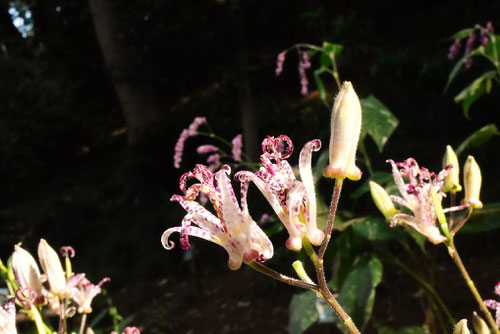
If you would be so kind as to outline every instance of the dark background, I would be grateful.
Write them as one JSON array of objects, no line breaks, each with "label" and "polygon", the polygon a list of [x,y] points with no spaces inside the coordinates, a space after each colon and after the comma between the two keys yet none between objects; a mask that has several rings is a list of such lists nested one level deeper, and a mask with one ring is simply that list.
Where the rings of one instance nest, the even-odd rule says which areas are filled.
[{"label": "dark background", "polygon": [[[126,313],[136,313],[146,332],[178,331],[184,320],[176,315],[175,290],[164,294],[165,286],[191,281],[193,275],[212,288],[212,274],[233,275],[225,266],[225,253],[212,247],[195,252],[198,267],[185,264],[180,251],[165,252],[159,240],[164,229],[179,224],[184,212],[168,198],[178,191],[178,177],[200,161],[194,148],[205,141],[195,138],[188,141],[181,170],[173,169],[173,148],[180,132],[197,116],[206,116],[213,130],[228,139],[243,131],[242,109],[255,118],[258,132],[253,134],[257,143],[266,135],[288,134],[299,148],[312,137],[328,141],[329,112],[314,93],[301,97],[295,54],[288,54],[282,76],[274,77],[276,54],[298,42],[321,45],[324,40],[345,46],[338,60],[341,79],[353,81],[359,96],[376,95],[401,122],[382,154],[368,141],[375,169],[389,171],[385,159],[401,160],[414,155],[422,165],[439,170],[445,145],[457,146],[467,136],[479,128],[498,119],[498,87],[472,107],[470,121],[465,118],[459,105],[453,104],[453,97],[488,65],[479,62],[460,76],[445,94],[443,90],[453,64],[447,57],[450,36],[460,29],[489,21],[500,28],[500,1],[350,1],[177,1],[18,1],[13,6],[30,9],[33,17],[33,35],[25,38],[14,27],[8,11],[12,2],[0,1],[0,207],[0,254],[5,262],[17,241],[34,251],[40,236],[56,247],[71,244],[76,250],[75,271],[84,271],[94,281],[110,275],[109,287]],[[473,152],[484,173],[483,202],[496,201],[500,192],[498,138]],[[376,212],[367,197],[365,205],[358,205],[359,212]],[[489,293],[495,283],[488,281],[482,291]],[[472,241],[464,241],[471,251],[478,250]],[[332,99],[337,90],[333,82],[329,82]],[[273,287],[287,295],[295,290]],[[252,276],[247,280],[270,287]],[[158,316],[148,316],[152,309],[161,311]],[[286,329],[286,317],[277,318]],[[280,313],[286,314],[287,298]],[[244,269],[236,275],[250,276]],[[347,186],[346,193],[357,187]]]}]

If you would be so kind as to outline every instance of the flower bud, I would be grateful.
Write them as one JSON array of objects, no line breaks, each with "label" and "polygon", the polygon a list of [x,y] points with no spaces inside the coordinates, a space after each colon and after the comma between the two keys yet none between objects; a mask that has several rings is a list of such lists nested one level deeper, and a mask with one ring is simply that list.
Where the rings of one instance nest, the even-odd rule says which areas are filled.
[{"label": "flower bud", "polygon": [[472,319],[474,330],[475,328],[476,333],[481,334],[490,334],[490,331],[487,324],[486,323],[476,312],[473,312],[473,319]]},{"label": "flower bud", "polygon": [[371,181],[369,183],[371,195],[377,207],[385,217],[388,222],[399,212],[395,207],[391,199],[388,194],[383,187],[375,182]]},{"label": "flower bud", "polygon": [[467,321],[466,319],[462,319],[457,323],[453,332],[453,334],[470,334],[470,332],[467,326]]},{"label": "flower bud", "polygon": [[451,192],[453,193],[461,191],[463,189],[459,183],[459,166],[457,157],[452,147],[447,145],[445,154],[443,158],[443,169],[450,165],[453,165],[449,172],[449,174],[445,177],[444,182],[442,189],[443,192]]},{"label": "flower bud", "polygon": [[471,207],[478,209],[483,207],[483,203],[479,200],[480,195],[481,185],[482,180],[481,173],[479,166],[475,160],[472,156],[468,156],[467,160],[464,166],[464,179],[465,197],[461,204],[471,203]]},{"label": "flower bud", "polygon": [[67,288],[65,273],[63,270],[61,262],[58,255],[54,249],[47,243],[45,239],[41,239],[38,248],[38,254],[41,265],[47,277],[50,286],[50,290],[53,294],[57,295],[61,298],[67,298],[70,294]]},{"label": "flower bud", "polygon": [[31,289],[35,294],[35,304],[43,303],[44,298],[43,295],[42,282],[40,272],[35,260],[29,252],[25,250],[19,245],[15,245],[15,249],[12,258],[12,266],[15,278],[20,290]]},{"label": "flower bud", "polygon": [[331,122],[331,135],[329,149],[329,165],[324,168],[323,175],[328,178],[335,178],[341,180],[345,178],[356,181],[360,179],[362,174],[360,170],[355,164],[355,159],[361,128],[361,107],[359,99],[350,82],[346,81],[343,85],[335,100],[332,113]]}]

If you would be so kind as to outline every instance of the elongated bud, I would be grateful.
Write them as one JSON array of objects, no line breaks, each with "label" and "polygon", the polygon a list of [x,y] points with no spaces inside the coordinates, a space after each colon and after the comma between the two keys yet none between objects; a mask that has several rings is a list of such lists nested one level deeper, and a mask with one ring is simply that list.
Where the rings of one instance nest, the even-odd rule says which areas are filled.
[{"label": "elongated bud", "polygon": [[369,183],[371,195],[374,202],[377,207],[385,217],[387,221],[391,221],[391,220],[399,211],[395,207],[393,203],[385,189],[374,181],[370,181]]},{"label": "elongated bud", "polygon": [[483,207],[483,203],[479,200],[481,187],[482,179],[481,172],[479,166],[475,160],[472,156],[468,156],[468,157],[464,166],[464,179],[465,197],[461,204],[471,203],[471,207],[478,209]]},{"label": "elongated bud", "polygon": [[475,312],[473,312],[473,320],[472,318],[473,326],[474,328],[476,333],[481,334],[490,334],[490,331],[485,321]]},{"label": "elongated bud", "polygon": [[450,170],[448,175],[445,177],[444,182],[442,189],[445,192],[451,192],[453,193],[461,191],[463,189],[459,183],[459,166],[457,157],[452,147],[447,145],[445,154],[443,158],[443,169],[450,165],[454,166]]},{"label": "elongated bud", "polygon": [[457,323],[453,332],[453,334],[470,334],[470,332],[467,325],[467,321],[466,319],[462,319]]},{"label": "elongated bud", "polygon": [[41,239],[38,248],[38,254],[41,265],[46,275],[49,282],[51,292],[57,295],[61,298],[65,298],[69,297],[70,293],[67,287],[65,273],[63,270],[61,262],[57,253],[46,241],[45,239]]},{"label": "elongated bud", "polygon": [[360,179],[362,174],[360,170],[355,164],[355,159],[361,128],[361,107],[359,99],[350,82],[347,81],[343,83],[342,88],[336,98],[333,108],[331,120],[331,136],[329,150],[329,165],[324,168],[323,175],[328,178],[342,179],[347,178],[355,181]]},{"label": "elongated bud", "polygon": [[440,223],[441,229],[448,240],[450,240],[451,237],[449,233],[448,224],[442,206],[441,199],[434,188],[431,188],[431,194],[434,207],[434,210],[439,223]]},{"label": "elongated bud", "polygon": [[31,291],[35,293],[35,304],[43,304],[44,299],[43,294],[43,290],[40,272],[35,260],[29,252],[25,250],[19,245],[15,245],[15,249],[12,258],[12,267],[16,281],[20,290],[30,289]]}]

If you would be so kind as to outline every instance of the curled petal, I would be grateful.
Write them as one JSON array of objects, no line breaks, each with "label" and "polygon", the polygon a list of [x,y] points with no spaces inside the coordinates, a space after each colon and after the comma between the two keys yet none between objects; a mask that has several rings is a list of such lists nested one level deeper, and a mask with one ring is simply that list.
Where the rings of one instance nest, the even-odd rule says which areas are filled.
[{"label": "curled petal", "polygon": [[317,213],[315,189],[311,165],[312,153],[314,151],[318,151],[321,147],[321,141],[318,139],[307,142],[301,151],[299,159],[299,167],[301,179],[304,185],[307,201],[307,206],[305,211],[305,215],[307,232],[306,232],[309,239],[313,245],[318,245],[324,240],[324,233],[317,228],[316,219]]}]

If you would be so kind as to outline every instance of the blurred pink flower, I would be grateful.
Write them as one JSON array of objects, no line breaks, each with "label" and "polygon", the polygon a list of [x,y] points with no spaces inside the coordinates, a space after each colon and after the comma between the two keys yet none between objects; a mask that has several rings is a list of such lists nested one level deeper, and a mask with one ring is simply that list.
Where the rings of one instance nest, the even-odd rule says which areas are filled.
[{"label": "blurred pink flower", "polygon": [[239,134],[233,138],[232,141],[232,152],[233,160],[236,161],[241,161],[242,147],[242,136],[243,135]]},{"label": "blurred pink flower", "polygon": [[275,69],[276,76],[278,76],[282,73],[283,69],[283,65],[285,60],[286,51],[282,51],[284,52],[279,53],[277,57],[276,64],[276,71]]},{"label": "blurred pink flower", "polygon": [[[496,323],[499,328],[500,328],[500,302],[497,301],[492,299],[487,299],[489,300],[485,300],[484,303],[487,307],[495,310],[496,314]],[[499,296],[500,296],[500,282],[498,283],[497,283],[494,289],[494,293]]]},{"label": "blurred pink flower", "polygon": [[185,141],[190,137],[196,136],[197,130],[201,125],[206,123],[206,117],[196,117],[187,129],[184,129],[181,133],[177,141],[175,146],[174,157],[174,167],[178,169],[182,160],[183,153]]}]

